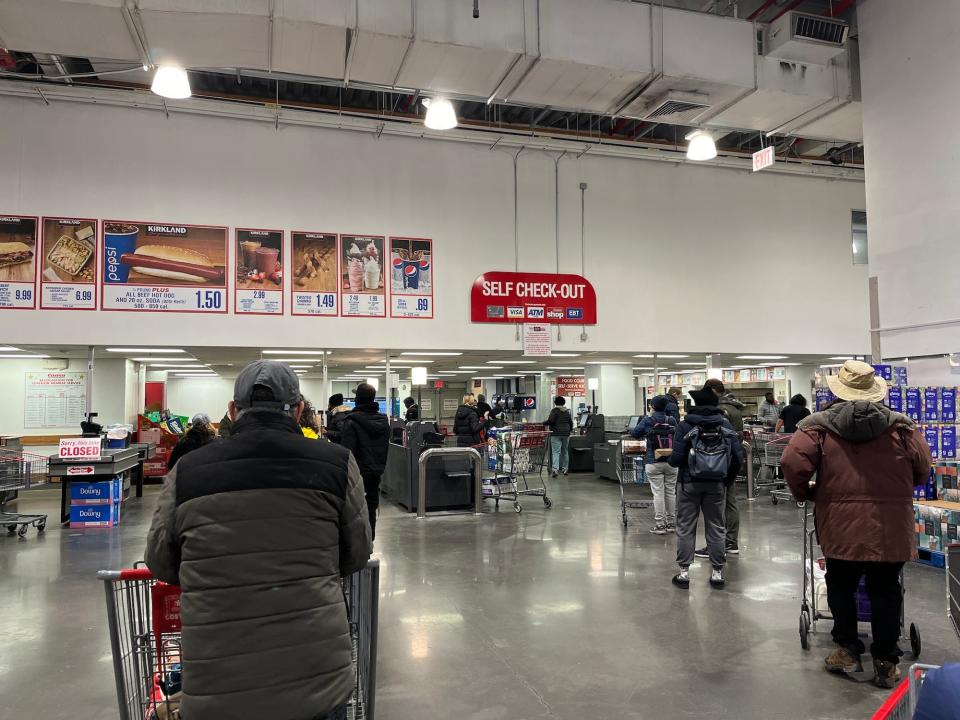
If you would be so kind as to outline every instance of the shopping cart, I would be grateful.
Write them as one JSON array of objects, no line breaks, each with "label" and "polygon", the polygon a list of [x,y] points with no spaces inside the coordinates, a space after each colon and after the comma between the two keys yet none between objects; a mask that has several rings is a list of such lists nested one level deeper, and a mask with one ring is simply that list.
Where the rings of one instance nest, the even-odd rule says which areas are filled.
[{"label": "shopping cart", "polygon": [[946,554],[946,571],[945,569],[947,588],[948,616],[959,638],[960,638],[960,543],[952,543],[947,546]]},{"label": "shopping cart", "polygon": [[645,455],[631,456],[633,470],[624,469],[625,462],[617,466],[618,483],[620,491],[620,508],[622,525],[626,528],[629,521],[628,510],[648,509],[653,505],[652,500],[645,490],[647,486],[645,467]]},{"label": "shopping cart", "polygon": [[3,511],[3,506],[10,498],[7,493],[14,494],[46,484],[48,477],[48,461],[46,457],[17,450],[0,449],[0,526],[5,526],[9,535],[25,536],[30,526],[35,527],[39,533],[44,532],[47,521],[47,515],[37,514],[27,514]]},{"label": "shopping cart", "polygon": [[[816,630],[817,620],[832,619],[826,602],[825,581],[823,574],[825,567],[825,559],[816,557],[818,547],[815,524],[815,509],[813,501],[808,501],[805,505],[803,525],[802,580],[801,612],[799,619],[799,630],[801,646],[804,650],[810,649],[810,637]],[[870,622],[869,602],[862,578],[857,592],[858,618],[860,622]],[[919,659],[922,647],[920,634],[916,625],[912,622],[909,627],[909,640],[913,659]],[[905,595],[903,574],[902,569],[899,577],[902,597],[899,625],[901,639],[905,626],[905,617],[903,597]]]},{"label": "shopping cart", "polygon": [[919,692],[926,674],[930,670],[937,669],[937,666],[916,663],[911,665],[907,674],[897,685],[874,715],[871,720],[911,720],[916,709],[919,696]]},{"label": "shopping cart", "polygon": [[[777,478],[781,465],[782,456],[793,434],[777,433],[768,433],[768,439],[763,442],[762,468],[769,468],[769,473],[771,477],[770,488],[771,502],[776,505],[780,502],[790,502],[794,500],[792,493],[787,486],[784,480]],[[800,501],[797,506],[803,508],[805,503]]]},{"label": "shopping cart", "polygon": [[[180,587],[156,581],[146,566],[117,571],[99,571],[96,576],[104,583],[107,612],[120,720],[164,720],[177,717],[182,677],[180,659]],[[348,717],[357,720],[374,719],[379,587],[379,560],[370,560],[364,569],[343,580],[343,587],[350,627],[355,676],[355,689],[348,706]]]},{"label": "shopping cart", "polygon": [[488,468],[494,472],[484,477],[482,486],[485,499],[493,500],[497,510],[501,500],[512,502],[516,512],[521,514],[523,507],[519,498],[524,495],[541,497],[545,508],[550,509],[552,505],[543,471],[548,449],[550,432],[542,430],[530,431],[504,428],[490,437],[488,448]]}]

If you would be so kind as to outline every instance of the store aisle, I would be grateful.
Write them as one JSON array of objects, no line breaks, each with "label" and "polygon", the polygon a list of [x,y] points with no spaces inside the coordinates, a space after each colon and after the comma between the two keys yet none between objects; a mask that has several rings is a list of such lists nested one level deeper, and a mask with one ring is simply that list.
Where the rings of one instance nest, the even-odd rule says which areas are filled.
[{"label": "store aisle", "polygon": [[[649,535],[645,517],[624,532],[619,524],[617,485],[581,475],[553,482],[554,509],[546,513],[533,498],[519,517],[508,507],[498,515],[416,518],[386,506],[378,527],[377,554],[382,560],[378,720],[559,718],[563,720],[672,717],[753,718],[864,718],[881,703],[884,692],[827,675],[820,667],[828,648],[829,623],[823,623],[813,653],[800,651],[797,633],[800,537],[798,510],[761,501],[741,511],[742,555],[729,564],[727,590],[714,592],[707,584],[707,567],[694,567],[690,593],[675,590],[668,581],[673,570],[673,539]],[[101,588],[93,575],[97,569],[130,564],[140,558],[157,490],[152,487],[140,505],[129,502],[118,532],[50,530],[46,537],[0,538],[0,697],[4,698],[2,717],[105,718],[117,716]],[[926,662],[940,663],[957,654],[957,643],[945,619],[943,572],[912,565],[907,568],[908,616],[921,626]],[[36,493],[22,506],[53,511],[57,498],[52,493]]]}]

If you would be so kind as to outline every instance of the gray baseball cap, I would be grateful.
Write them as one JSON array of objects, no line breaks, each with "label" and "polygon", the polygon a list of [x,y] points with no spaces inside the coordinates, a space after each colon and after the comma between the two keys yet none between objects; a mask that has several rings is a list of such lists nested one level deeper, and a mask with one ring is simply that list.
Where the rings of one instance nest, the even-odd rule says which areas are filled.
[{"label": "gray baseball cap", "polygon": [[[234,402],[239,409],[262,408],[280,411],[288,411],[300,402],[301,395],[298,377],[288,365],[276,361],[260,360],[247,365],[237,377],[234,390]],[[256,385],[261,385],[272,389],[275,401],[252,401],[251,396]]]}]

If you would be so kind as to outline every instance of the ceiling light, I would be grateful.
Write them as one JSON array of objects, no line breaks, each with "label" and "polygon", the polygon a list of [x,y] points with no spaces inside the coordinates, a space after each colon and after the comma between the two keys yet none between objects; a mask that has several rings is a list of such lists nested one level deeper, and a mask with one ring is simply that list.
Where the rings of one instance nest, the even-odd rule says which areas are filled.
[{"label": "ceiling light", "polygon": [[459,356],[463,354],[462,352],[401,352],[400,354],[404,356]]},{"label": "ceiling light", "polygon": [[638,354],[633,356],[633,357],[638,358],[653,358],[655,354]]},{"label": "ceiling light", "polygon": [[561,358],[578,357],[581,355],[578,353],[550,353],[550,357]]},{"label": "ceiling light", "polygon": [[411,383],[414,385],[425,385],[427,380],[427,369],[424,367],[415,367],[411,369]]},{"label": "ceiling light", "polygon": [[0,352],[19,352],[20,350],[21,349],[15,347],[9,346],[0,346]]},{"label": "ceiling light", "polygon": [[267,360],[274,362],[293,363],[298,363],[309,362],[311,358],[299,357],[288,357],[286,358],[268,358]]},{"label": "ceiling light", "polygon": [[835,356],[828,358],[831,360],[844,360],[842,361],[856,359],[852,356]]},{"label": "ceiling light", "polygon": [[831,368],[842,367],[844,363],[836,363],[834,364],[822,364],[818,367],[825,368]]},{"label": "ceiling light", "polygon": [[467,374],[471,374],[471,371],[437,371],[437,374],[442,375],[452,375]]},{"label": "ceiling light", "polygon": [[163,357],[136,357],[127,359],[137,362],[148,363],[162,362],[165,363],[183,363],[196,362],[196,359],[191,357],[173,357],[169,358]]},{"label": "ceiling light", "polygon": [[306,350],[262,350],[260,354],[269,355],[318,355],[331,354],[332,351]]},{"label": "ceiling light", "polygon": [[695,161],[705,161],[713,159],[717,156],[717,149],[713,137],[708,133],[701,131],[696,131],[686,137],[689,142],[686,154],[687,159]]},{"label": "ceiling light", "polygon": [[45,354],[0,354],[0,358],[7,359],[46,359],[50,357],[49,355]]},{"label": "ceiling light", "polygon": [[158,368],[167,368],[184,369],[205,368],[209,367],[205,364],[183,364],[179,363],[175,364],[167,363],[150,363],[147,367]]},{"label": "ceiling light", "polygon": [[776,360],[785,359],[790,356],[778,355],[741,355],[736,357],[736,359],[742,359],[765,360]]},{"label": "ceiling light", "polygon": [[586,364],[595,365],[628,365],[632,363],[624,361],[587,361]]},{"label": "ceiling light", "polygon": [[676,362],[675,365],[680,366],[687,366],[704,367],[706,363],[700,362]]},{"label": "ceiling light", "polygon": [[651,371],[655,369],[656,368],[650,367],[633,367],[632,369],[635,371]]},{"label": "ceiling light", "polygon": [[178,99],[184,99],[192,96],[188,75],[185,69],[175,66],[160,66],[156,70],[151,88],[152,92],[165,98]]},{"label": "ceiling light", "polygon": [[[501,363],[504,365],[513,365],[530,364],[534,364],[537,362],[534,360],[502,360],[498,361],[488,361],[488,363]],[[490,367],[490,365],[487,366]]]},{"label": "ceiling light", "polygon": [[121,353],[185,353],[186,351],[182,349],[164,348],[106,348],[106,352]]},{"label": "ceiling light", "polygon": [[498,369],[502,369],[502,366],[496,365],[489,365],[487,366],[459,366],[458,369],[463,370],[481,370]]},{"label": "ceiling light", "polygon": [[436,130],[448,130],[457,127],[457,119],[455,111],[451,102],[444,98],[438,97],[432,99],[426,98],[421,101],[423,105],[427,110],[424,120],[424,125],[428,128]]},{"label": "ceiling light", "polygon": [[581,370],[585,369],[581,366],[551,366],[546,368],[548,370]]}]

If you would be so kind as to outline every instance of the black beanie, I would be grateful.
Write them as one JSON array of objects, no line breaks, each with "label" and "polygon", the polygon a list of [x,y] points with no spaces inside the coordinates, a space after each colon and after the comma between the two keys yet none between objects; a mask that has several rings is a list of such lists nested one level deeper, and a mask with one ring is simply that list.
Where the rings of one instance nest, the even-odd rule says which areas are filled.
[{"label": "black beanie", "polygon": [[696,406],[718,406],[719,402],[719,399],[713,390],[708,389],[690,390],[689,394]]},{"label": "black beanie", "polygon": [[667,404],[667,400],[665,396],[660,395],[655,397],[651,401],[651,405],[654,411],[662,412],[666,410]]},{"label": "black beanie", "polygon": [[344,398],[342,394],[338,393],[329,397],[329,405],[333,407],[339,406],[343,404]]}]

